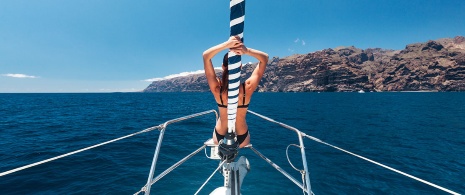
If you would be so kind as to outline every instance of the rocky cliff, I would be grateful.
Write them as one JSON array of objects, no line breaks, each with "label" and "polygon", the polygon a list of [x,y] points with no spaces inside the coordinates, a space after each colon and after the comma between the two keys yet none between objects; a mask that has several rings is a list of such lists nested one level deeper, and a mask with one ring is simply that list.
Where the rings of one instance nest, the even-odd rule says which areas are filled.
[{"label": "rocky cliff", "polygon": [[[265,73],[257,91],[282,92],[296,92],[325,91],[330,92],[355,91],[465,91],[465,37],[458,36],[456,37],[407,45],[404,50],[389,50],[377,48],[371,48],[363,50],[353,47],[345,47],[323,50],[302,55],[294,55],[280,59],[275,57],[270,60]],[[174,92],[205,91],[209,90],[204,74],[199,74],[182,77],[178,77],[166,80],[156,81],[149,85],[143,92]],[[250,75],[256,64],[243,66],[242,78],[246,78]],[[219,77],[220,72],[216,72]]]}]

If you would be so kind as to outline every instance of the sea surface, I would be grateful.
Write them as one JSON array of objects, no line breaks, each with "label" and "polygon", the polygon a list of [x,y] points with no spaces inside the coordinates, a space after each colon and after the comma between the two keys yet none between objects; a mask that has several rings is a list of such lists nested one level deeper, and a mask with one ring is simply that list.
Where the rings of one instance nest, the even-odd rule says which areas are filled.
[{"label": "sea surface", "polygon": [[[459,193],[465,193],[465,93],[255,93],[249,109],[280,122],[287,124],[321,140]],[[66,94],[0,94],[0,173],[16,168],[137,132],[175,118],[217,108],[212,95],[208,93],[70,93]],[[141,189],[146,183],[158,138],[159,132],[155,130],[0,177],[0,194],[133,194]],[[311,188],[315,194],[446,194],[445,192],[309,139],[305,139],[305,149],[310,172]],[[211,136],[215,120],[215,114],[208,115],[169,125],[165,133],[155,176],[198,148]],[[286,157],[286,147],[290,144],[298,144],[298,137],[291,131],[250,114],[247,118],[253,146],[263,154],[300,181],[302,175],[290,166]],[[194,194],[218,165],[218,161],[207,159],[203,151],[151,186],[153,194]],[[249,149],[242,149],[239,154],[247,157],[251,165],[251,169],[242,186],[242,194],[302,194],[302,190]],[[222,176],[218,172],[199,194],[208,194],[223,183]],[[298,148],[290,146],[289,157],[298,170],[303,168]]]}]

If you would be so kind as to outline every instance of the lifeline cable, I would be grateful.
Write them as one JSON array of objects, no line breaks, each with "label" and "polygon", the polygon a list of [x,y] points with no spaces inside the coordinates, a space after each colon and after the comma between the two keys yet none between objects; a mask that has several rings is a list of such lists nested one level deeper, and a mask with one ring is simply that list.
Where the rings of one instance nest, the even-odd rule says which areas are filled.
[{"label": "lifeline cable", "polygon": [[81,149],[71,152],[61,155],[44,160],[13,169],[8,171],[2,172],[0,173],[0,177],[3,176],[19,171],[32,167],[42,164],[59,159],[68,156],[78,153],[88,150],[98,147],[114,142],[143,133],[151,131],[155,129],[159,129],[161,128],[160,124],[159,126],[156,126],[148,128],[138,132],[134,133],[118,138],[108,141],[98,144]]},{"label": "lifeline cable", "polygon": [[270,122],[275,123],[281,126],[290,130],[294,131],[300,135],[298,136],[303,136],[309,139],[328,146],[359,158],[387,169],[389,170],[408,177],[415,180],[431,186],[444,191],[448,193],[456,195],[460,195],[461,194],[446,188],[427,181],[411,175],[398,170],[370,159],[343,149],[325,142],[319,139],[312,136],[310,136],[302,132],[294,127],[288,125],[270,118],[254,112],[250,110],[248,110],[248,112]]},{"label": "lifeline cable", "polygon": [[[240,71],[241,63],[241,55],[237,55],[233,52],[228,52],[228,72],[229,70],[228,79],[228,104],[227,108],[228,120],[228,133],[235,133],[235,125],[237,109],[240,80],[241,70]],[[239,36],[243,42],[244,19],[245,15],[245,0],[230,0],[230,36]]]},{"label": "lifeline cable", "polygon": [[207,179],[197,191],[196,191],[195,195],[197,195],[208,182],[214,175],[222,166],[226,161],[222,161],[219,165],[214,171]]},{"label": "lifeline cable", "polygon": [[441,190],[454,195],[460,195],[460,194],[456,192],[446,188],[433,183],[414,176],[401,171],[391,167],[375,161],[357,154],[351,152],[333,145],[332,145],[312,136],[307,135],[303,133],[302,134],[302,135],[309,139],[310,139],[317,142],[331,147],[351,155],[369,162],[389,170],[405,176],[415,180],[423,183]]}]

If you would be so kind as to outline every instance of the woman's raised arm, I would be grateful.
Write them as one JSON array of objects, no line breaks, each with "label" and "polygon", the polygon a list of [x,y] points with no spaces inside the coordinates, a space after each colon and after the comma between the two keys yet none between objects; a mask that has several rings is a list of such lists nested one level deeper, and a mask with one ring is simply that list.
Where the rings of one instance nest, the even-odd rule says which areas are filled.
[{"label": "woman's raised arm", "polygon": [[239,37],[235,36],[232,36],[226,41],[210,48],[203,52],[203,58],[205,74],[210,88],[213,91],[218,85],[218,81],[216,80],[216,76],[211,59],[222,50],[230,48],[238,47],[242,46],[242,42],[241,42]]},{"label": "woman's raised arm", "polygon": [[246,83],[249,85],[251,90],[254,91],[258,85],[265,71],[267,63],[268,63],[268,54],[259,50],[248,48],[244,45],[242,45],[242,46],[230,49],[234,52],[239,55],[249,55],[257,59],[259,62],[257,66],[254,70],[251,76],[247,79]]}]

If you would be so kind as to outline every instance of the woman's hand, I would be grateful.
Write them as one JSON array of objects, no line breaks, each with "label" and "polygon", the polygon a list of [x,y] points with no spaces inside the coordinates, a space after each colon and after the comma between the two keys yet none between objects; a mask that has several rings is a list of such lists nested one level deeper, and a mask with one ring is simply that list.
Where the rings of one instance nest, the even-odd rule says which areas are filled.
[{"label": "woman's hand", "polygon": [[210,61],[216,54],[225,49],[228,49],[240,47],[243,45],[239,36],[231,36],[228,40],[224,42],[210,48],[203,52],[203,55],[204,63],[207,62],[211,63]]},{"label": "woman's hand", "polygon": [[232,36],[225,42],[225,46],[228,48],[234,48],[239,47],[243,45],[239,36]]},{"label": "woman's hand", "polygon": [[229,49],[232,51],[236,54],[238,55],[242,55],[247,53],[248,52],[248,48],[244,45],[243,44],[240,46]]}]

